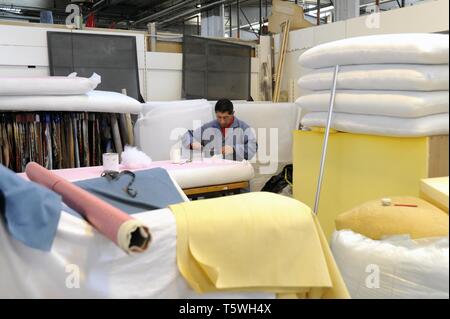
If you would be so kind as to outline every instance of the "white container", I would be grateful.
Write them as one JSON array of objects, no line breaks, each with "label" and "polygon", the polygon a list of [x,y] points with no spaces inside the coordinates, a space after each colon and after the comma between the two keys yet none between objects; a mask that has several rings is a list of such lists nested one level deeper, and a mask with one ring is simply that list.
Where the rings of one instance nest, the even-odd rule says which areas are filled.
[{"label": "white container", "polygon": [[116,153],[104,153],[103,156],[103,170],[106,171],[119,171],[119,155]]},{"label": "white container", "polygon": [[171,153],[171,159],[172,163],[178,164],[181,163],[182,160],[181,155],[181,148],[177,147],[173,149]]}]

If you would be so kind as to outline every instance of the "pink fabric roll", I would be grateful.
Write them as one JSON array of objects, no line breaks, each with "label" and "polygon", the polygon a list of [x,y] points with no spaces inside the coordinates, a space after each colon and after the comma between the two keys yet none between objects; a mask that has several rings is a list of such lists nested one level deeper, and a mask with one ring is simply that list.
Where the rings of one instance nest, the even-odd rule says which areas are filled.
[{"label": "pink fabric roll", "polygon": [[147,249],[151,239],[150,233],[147,227],[140,222],[129,215],[107,203],[61,177],[48,170],[37,163],[31,162],[26,166],[26,174],[29,179],[48,188],[61,195],[64,201],[67,205],[81,214],[100,232],[127,252],[141,252]]}]

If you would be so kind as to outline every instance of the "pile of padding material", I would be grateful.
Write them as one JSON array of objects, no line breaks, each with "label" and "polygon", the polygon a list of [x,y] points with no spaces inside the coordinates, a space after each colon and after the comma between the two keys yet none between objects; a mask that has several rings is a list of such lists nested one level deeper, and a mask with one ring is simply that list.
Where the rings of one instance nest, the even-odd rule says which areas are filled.
[{"label": "pile of padding material", "polygon": [[322,127],[326,126],[335,64],[340,66],[337,81],[337,89],[334,111],[336,115],[333,119],[331,126],[336,130],[353,133],[404,137],[448,134],[449,102],[448,94],[449,86],[449,77],[448,56],[449,50],[448,35],[436,34],[389,34],[351,38],[320,45],[307,51],[298,60],[302,67],[312,69],[310,73],[303,76],[298,80],[298,85],[309,92],[298,99],[297,103],[302,109],[303,116],[301,122],[305,127]]},{"label": "pile of padding material", "polygon": [[[443,211],[420,199],[412,197],[392,197],[392,205],[383,206],[380,200],[370,201],[338,216],[336,220],[336,230],[332,236],[331,245],[333,254],[352,298],[394,299],[405,298],[449,298],[449,239],[448,235],[449,223],[448,215]],[[396,204],[407,205],[412,206],[396,206]]]},{"label": "pile of padding material", "polygon": [[34,77],[0,77],[0,111],[56,111],[89,112],[124,113],[139,113],[142,107],[140,102],[132,98],[122,94],[114,92],[95,90],[101,82],[101,77],[94,73],[90,78],[78,77],[75,72],[66,77],[62,76]]}]

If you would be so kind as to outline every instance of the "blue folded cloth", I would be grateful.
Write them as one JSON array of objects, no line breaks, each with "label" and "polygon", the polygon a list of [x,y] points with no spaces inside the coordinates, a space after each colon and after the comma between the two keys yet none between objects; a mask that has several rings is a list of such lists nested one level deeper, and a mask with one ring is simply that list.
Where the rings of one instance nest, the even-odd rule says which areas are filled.
[{"label": "blue folded cloth", "polygon": [[129,214],[144,212],[168,207],[170,205],[183,202],[184,200],[166,170],[162,168],[152,168],[154,169],[143,170],[132,173],[135,176],[124,174],[117,179],[102,177],[80,181],[73,183],[115,207]]},{"label": "blue folded cloth", "polygon": [[0,215],[12,237],[30,247],[45,251],[50,251],[57,229],[60,217],[62,204],[61,197],[52,191],[35,183],[25,180],[13,172],[1,165],[0,166]]}]

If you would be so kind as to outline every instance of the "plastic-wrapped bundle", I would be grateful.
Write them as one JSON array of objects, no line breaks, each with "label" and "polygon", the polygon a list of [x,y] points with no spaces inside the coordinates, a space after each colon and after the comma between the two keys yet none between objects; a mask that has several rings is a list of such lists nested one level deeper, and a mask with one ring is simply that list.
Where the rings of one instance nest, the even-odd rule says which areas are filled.
[{"label": "plastic-wrapped bundle", "polygon": [[300,56],[299,61],[300,65],[307,68],[321,68],[332,67],[336,65],[388,64],[449,64],[449,35],[440,34],[412,33],[408,34],[392,34],[357,37],[340,40],[319,45],[309,50]]},{"label": "plastic-wrapped bundle", "polygon": [[373,240],[348,230],[343,230],[334,232],[331,243],[333,254],[352,298],[359,299],[399,299],[403,298],[414,299],[436,298],[449,299],[449,238],[447,237],[412,240],[407,236],[399,236],[381,240]]},{"label": "plastic-wrapped bundle", "polygon": [[142,108],[141,103],[135,99],[119,93],[106,91],[92,91],[82,95],[75,95],[23,96],[0,96],[0,110],[15,111],[52,111],[95,112],[120,113],[140,113]]},{"label": "plastic-wrapped bundle", "polygon": [[[421,117],[412,119],[396,117],[364,115],[345,113],[334,113],[332,120],[331,127],[336,130],[350,133],[389,136],[406,137],[415,137],[439,135],[449,135],[449,113],[444,113]],[[327,122],[328,112],[312,112],[305,115],[302,119],[301,124],[306,127],[325,127]]]},{"label": "plastic-wrapped bundle", "polygon": [[351,133],[406,137],[448,134],[448,115],[449,109],[448,90],[449,86],[448,73],[449,50],[448,35],[436,34],[388,34],[345,39],[323,44],[306,51],[299,59],[300,65],[314,70],[300,78],[298,82],[300,88],[314,92],[301,96],[296,102],[305,112],[312,112],[305,115],[301,122],[303,126],[325,127],[330,98],[330,91],[334,73],[331,67],[339,65],[340,69],[337,78],[337,88],[333,121],[331,125],[334,129]]},{"label": "plastic-wrapped bundle", "polygon": [[[449,70],[448,65],[429,65],[407,64],[375,64],[371,65],[360,65],[342,66],[340,69],[337,84],[337,90],[381,90],[385,91],[389,90],[406,91],[448,91],[449,87]],[[327,90],[331,90],[334,68],[324,68],[322,69],[317,69],[303,76],[298,80],[298,84],[302,89],[314,91]]]},{"label": "plastic-wrapped bundle", "polygon": [[[425,92],[405,91],[345,90],[339,90],[336,95],[334,110],[337,113],[345,113],[399,117],[410,118],[415,118],[430,115],[449,112],[449,100],[448,91]],[[330,95],[330,91],[317,91],[312,94],[304,95],[297,99],[296,103],[300,106],[303,111],[310,112],[327,112],[329,107]]]},{"label": "plastic-wrapped bundle", "polygon": [[0,77],[0,96],[32,96],[55,95],[80,95],[85,94],[95,89],[101,82],[101,77],[95,73],[89,78],[77,77],[77,73],[73,73],[66,77],[59,76],[39,77]]}]

